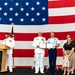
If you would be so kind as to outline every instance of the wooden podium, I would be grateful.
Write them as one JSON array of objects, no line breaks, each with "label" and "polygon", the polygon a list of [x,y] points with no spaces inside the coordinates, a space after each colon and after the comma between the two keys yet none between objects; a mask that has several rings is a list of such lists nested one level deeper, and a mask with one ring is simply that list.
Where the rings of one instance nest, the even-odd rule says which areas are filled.
[{"label": "wooden podium", "polygon": [[6,54],[7,50],[11,49],[7,46],[3,44],[0,44],[0,72],[5,72],[6,60]]}]

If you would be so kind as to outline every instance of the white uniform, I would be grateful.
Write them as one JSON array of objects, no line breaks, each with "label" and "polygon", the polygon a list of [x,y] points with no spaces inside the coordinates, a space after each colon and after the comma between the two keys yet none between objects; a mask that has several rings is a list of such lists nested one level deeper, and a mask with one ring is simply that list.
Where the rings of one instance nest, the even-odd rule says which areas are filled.
[{"label": "white uniform", "polygon": [[[33,46],[35,47],[35,53],[34,51],[35,55],[35,59],[36,61],[35,68],[35,72],[38,73],[39,72],[39,68],[40,68],[40,72],[43,73],[44,73],[44,58],[45,50],[42,48],[36,48],[41,42],[47,43],[46,42],[46,41],[44,37],[39,36],[35,38],[34,37]],[[43,42],[42,40],[43,38]]]},{"label": "white uniform", "polygon": [[13,38],[7,37],[9,38],[7,38],[3,40],[3,44],[4,44],[10,47],[10,50],[7,50],[7,54],[6,61],[6,69],[7,71],[7,66],[9,66],[9,71],[12,72],[13,71],[12,68],[12,55],[13,51],[12,51],[15,45],[15,42]]}]

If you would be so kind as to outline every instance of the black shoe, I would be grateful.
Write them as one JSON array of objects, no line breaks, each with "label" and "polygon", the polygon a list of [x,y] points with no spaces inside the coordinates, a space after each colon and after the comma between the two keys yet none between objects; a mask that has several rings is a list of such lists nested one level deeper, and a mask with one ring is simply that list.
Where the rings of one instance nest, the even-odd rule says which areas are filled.
[{"label": "black shoe", "polygon": [[56,72],[50,72],[50,74],[55,75],[56,75]]},{"label": "black shoe", "polygon": [[56,72],[53,72],[53,75],[56,75]]}]

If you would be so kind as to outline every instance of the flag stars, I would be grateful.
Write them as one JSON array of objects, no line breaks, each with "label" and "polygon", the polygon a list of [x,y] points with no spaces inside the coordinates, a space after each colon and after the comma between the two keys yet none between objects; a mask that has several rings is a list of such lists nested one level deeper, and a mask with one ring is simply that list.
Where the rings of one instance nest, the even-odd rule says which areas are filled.
[{"label": "flag stars", "polygon": [[20,4],[17,2],[14,4],[17,6]]},{"label": "flag stars", "polygon": [[7,16],[7,12],[6,13],[5,11],[4,16]]},{"label": "flag stars", "polygon": [[10,11],[14,11],[13,10],[12,6],[11,8],[9,8]]},{"label": "flag stars", "polygon": [[6,6],[9,4],[6,2],[3,4]]},{"label": "flag stars", "polygon": [[25,20],[22,18],[19,20],[22,22]]},{"label": "flag stars", "polygon": [[[6,16],[9,22],[15,22],[15,23],[18,22],[20,24],[20,23],[30,24],[31,23],[31,24],[37,24],[37,23],[40,24],[41,23],[42,24],[45,23],[47,21],[47,17],[46,16],[48,16],[47,14],[43,14],[43,17],[42,17],[42,13],[45,13],[46,12],[47,7],[45,7],[46,5],[43,5],[44,3],[43,2],[41,7],[41,2],[38,0],[36,2],[34,1],[34,3],[33,4],[31,4],[31,1],[29,2],[29,0],[28,0],[24,2],[24,0],[19,0],[19,1],[16,1],[11,5],[9,2],[9,1],[6,1],[3,3],[3,6],[0,6],[0,11],[3,11],[3,6],[5,7],[6,9],[8,9],[8,11],[7,10],[2,13],[4,17],[6,18]],[[22,1],[22,2],[24,2],[24,6],[23,5],[20,5],[20,2]],[[4,19],[0,18],[1,22]],[[10,1],[14,1],[14,0],[10,0]],[[26,18],[28,22],[26,22]],[[14,5],[13,7],[12,5]],[[32,14],[34,14],[33,16]],[[36,20],[38,20],[37,22]],[[39,21],[40,23],[38,23]],[[14,18],[17,18],[17,19]],[[31,6],[29,7],[29,6]],[[37,6],[39,6],[37,7]],[[38,8],[40,8],[38,9]],[[20,15],[22,15],[20,16]],[[9,17],[9,16],[11,16]],[[16,21],[16,20],[18,20]],[[19,1],[20,1],[20,2]],[[35,3],[35,4],[34,3]],[[34,5],[33,4],[34,4]],[[42,17],[42,18],[41,18]]]},{"label": "flag stars", "polygon": [[1,10],[2,10],[1,6],[0,9]]},{"label": "flag stars", "polygon": [[31,22],[34,22],[35,19],[33,18],[31,18]]},{"label": "flag stars", "polygon": [[36,2],[37,5],[40,5],[40,2]]},{"label": "flag stars", "polygon": [[12,21],[13,19],[14,18],[9,18],[9,21]]},{"label": "flag stars", "polygon": [[40,13],[38,12],[35,14],[38,16],[40,16]]},{"label": "flag stars", "polygon": [[42,10],[45,10],[47,8],[43,7],[42,6]]},{"label": "flag stars", "polygon": [[25,6],[29,6],[29,2],[24,3],[27,5]]},{"label": "flag stars", "polygon": [[26,16],[29,16],[29,13],[27,11]]},{"label": "flag stars", "polygon": [[15,16],[18,16],[18,13],[16,11]]},{"label": "flag stars", "polygon": [[44,18],[42,18],[42,21],[45,22],[47,20]]},{"label": "flag stars", "polygon": [[31,9],[33,12],[35,8],[33,7]]},{"label": "flag stars", "polygon": [[21,11],[24,11],[24,8],[20,8]]}]

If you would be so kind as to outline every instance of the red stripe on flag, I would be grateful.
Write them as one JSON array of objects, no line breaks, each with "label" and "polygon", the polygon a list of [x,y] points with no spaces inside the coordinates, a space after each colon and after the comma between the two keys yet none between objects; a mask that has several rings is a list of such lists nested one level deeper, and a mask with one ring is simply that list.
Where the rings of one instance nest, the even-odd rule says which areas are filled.
[{"label": "red stripe on flag", "polygon": [[[34,66],[16,66],[16,68],[32,68]],[[58,69],[61,69],[62,67],[62,65],[56,65],[57,70]],[[44,65],[44,68],[47,68],[48,66],[49,65]]]},{"label": "red stripe on flag", "polygon": [[[15,49],[13,53],[13,57],[34,57],[34,49]],[[57,54],[58,58],[59,56],[63,56],[62,49],[57,49]],[[49,56],[48,55],[48,50],[46,48],[45,53],[45,57]]]},{"label": "red stripe on flag", "polygon": [[58,1],[49,1],[48,4],[48,8],[54,8],[67,7],[71,7],[75,6],[75,0],[60,0]]},{"label": "red stripe on flag", "polygon": [[51,24],[58,24],[71,23],[75,23],[75,15],[69,15],[67,16],[50,16],[48,19],[48,23]]},{"label": "red stripe on flag", "polygon": [[[75,38],[74,33],[75,35],[75,31],[70,32],[72,31],[68,32],[55,32],[55,37],[56,37],[60,40],[65,40],[66,39],[66,35],[70,35],[72,39]],[[50,32],[48,33],[44,33],[43,36],[47,38],[46,39],[50,38]]]},{"label": "red stripe on flag", "polygon": [[[14,36],[16,37],[14,37],[16,41],[33,41],[34,38],[38,36],[37,33],[15,33]],[[55,37],[56,37],[60,40],[65,40],[66,39],[66,35],[69,35],[67,34],[71,35],[71,38],[75,38],[74,33],[75,35],[75,31],[70,32],[72,31],[68,32],[55,32]],[[50,38],[50,32],[45,33],[44,31],[43,35],[46,39]],[[4,37],[4,33],[0,32],[0,40],[2,40],[6,37]]]}]

